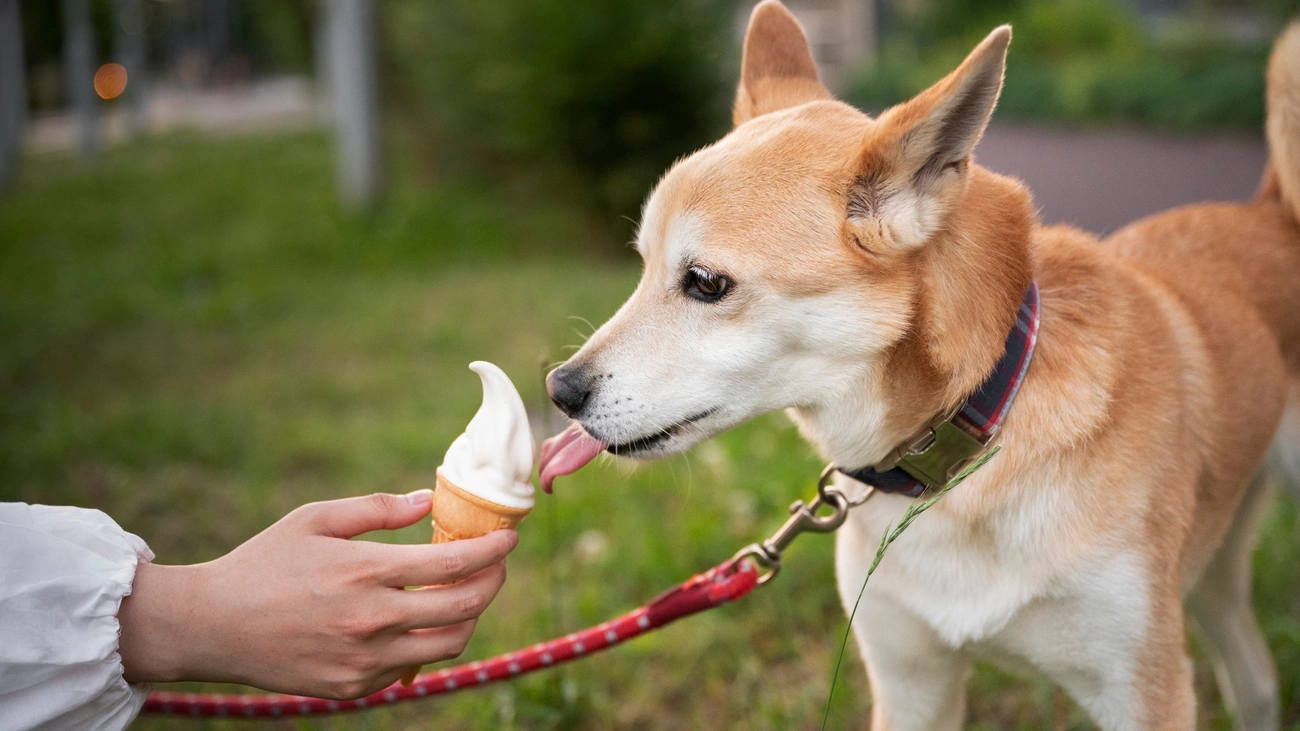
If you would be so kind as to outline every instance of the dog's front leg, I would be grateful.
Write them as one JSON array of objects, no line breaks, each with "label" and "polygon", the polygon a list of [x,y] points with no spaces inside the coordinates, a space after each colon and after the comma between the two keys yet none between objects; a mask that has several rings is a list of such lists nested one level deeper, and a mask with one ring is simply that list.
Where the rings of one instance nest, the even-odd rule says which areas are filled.
[{"label": "dog's front leg", "polygon": [[[966,684],[971,672],[972,661],[968,656],[945,645],[928,625],[884,594],[868,590],[864,595],[853,624],[855,638],[866,662],[873,699],[872,731],[957,731],[963,727],[966,701]],[[837,539],[837,576],[840,593],[847,612],[852,610],[875,548],[860,540],[854,530],[842,530]]]},{"label": "dog's front leg", "polygon": [[987,646],[1008,657],[1020,658],[1044,673],[1074,698],[1104,731],[1190,731],[1195,728],[1195,705],[1189,661],[1186,656],[1183,616],[1177,583],[1150,579],[1152,575],[1171,575],[1174,569],[1133,551],[1121,550],[1107,555],[1099,552],[1056,584],[1053,590],[1024,605]]}]

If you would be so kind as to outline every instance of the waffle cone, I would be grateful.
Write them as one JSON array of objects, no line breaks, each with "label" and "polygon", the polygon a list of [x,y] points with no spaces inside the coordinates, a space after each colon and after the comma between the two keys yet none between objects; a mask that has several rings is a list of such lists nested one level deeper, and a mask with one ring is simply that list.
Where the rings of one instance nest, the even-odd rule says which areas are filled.
[{"label": "waffle cone", "polygon": [[482,536],[496,530],[516,527],[531,510],[531,508],[516,508],[499,505],[472,494],[447,479],[439,468],[436,473],[436,489],[433,496],[431,510],[434,530],[432,542],[437,544]]}]

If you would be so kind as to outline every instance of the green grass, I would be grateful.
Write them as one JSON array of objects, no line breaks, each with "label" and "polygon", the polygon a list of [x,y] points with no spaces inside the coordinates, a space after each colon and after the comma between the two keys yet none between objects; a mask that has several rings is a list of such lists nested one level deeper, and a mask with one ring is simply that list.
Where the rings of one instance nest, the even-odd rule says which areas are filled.
[{"label": "green grass", "polygon": [[[610,247],[581,217],[554,201],[518,198],[481,185],[422,187],[400,176],[386,208],[357,218],[336,210],[327,140],[313,135],[220,141],[178,136],[112,149],[91,169],[57,156],[28,158],[20,186],[0,200],[0,499],[101,507],[150,543],[163,562],[199,562],[222,554],[304,501],[428,486],[444,451],[478,406],[478,379],[464,367],[474,358],[495,361],[514,377],[528,403],[542,407],[541,364],[562,359],[589,329],[612,313],[634,286],[639,270],[633,259],[592,255]],[[716,563],[778,526],[791,499],[810,496],[820,464],[782,417],[772,416],[735,430],[681,458],[638,468],[609,461],[562,480],[523,526],[506,587],[480,624],[466,658],[484,657],[585,626],[642,603],[666,587]],[[275,728],[817,728],[845,621],[833,588],[830,538],[810,535],[794,545],[780,579],[739,604],[688,619],[606,654],[498,687],[338,719],[267,724]],[[1270,517],[1258,555],[1260,613],[1280,663],[1292,727],[1300,720],[1300,532],[1294,504],[1287,501]],[[1051,686],[981,666],[971,687],[972,726],[983,729],[1044,729],[1052,717]],[[863,667],[847,657],[831,709],[829,728],[865,728],[869,704]],[[1200,672],[1206,728],[1225,728],[1207,672]],[[425,524],[385,538],[427,542]],[[142,729],[182,728],[191,721],[143,720]],[[209,722],[194,728],[251,728],[250,724]]]}]

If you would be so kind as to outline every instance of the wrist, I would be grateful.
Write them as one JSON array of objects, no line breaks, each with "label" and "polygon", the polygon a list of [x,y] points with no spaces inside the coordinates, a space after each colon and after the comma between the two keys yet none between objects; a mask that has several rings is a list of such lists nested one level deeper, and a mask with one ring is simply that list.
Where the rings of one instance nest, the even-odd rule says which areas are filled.
[{"label": "wrist", "polygon": [[202,566],[168,566],[142,563],[137,568],[131,594],[123,599],[118,615],[120,630],[119,650],[126,680],[132,683],[161,682],[202,679],[203,673],[196,660],[202,656],[198,644],[206,633],[199,615],[207,603],[200,593]]}]

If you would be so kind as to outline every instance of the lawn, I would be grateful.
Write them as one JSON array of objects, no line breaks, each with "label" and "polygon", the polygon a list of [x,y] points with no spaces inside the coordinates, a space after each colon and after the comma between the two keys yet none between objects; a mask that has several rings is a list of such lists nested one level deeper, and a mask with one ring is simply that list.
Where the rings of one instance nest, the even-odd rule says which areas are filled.
[{"label": "lawn", "polygon": [[[0,201],[0,499],[100,507],[147,540],[164,564],[216,558],[304,501],[430,486],[444,450],[476,410],[480,390],[467,362],[491,359],[510,373],[541,422],[559,427],[544,399],[541,374],[617,308],[636,283],[638,264],[565,205],[476,184],[418,184],[400,172],[384,209],[355,217],[336,209],[327,139],[310,134],[239,140],[168,137],[111,149],[91,168],[57,156],[28,158],[21,185]],[[484,617],[465,658],[485,657],[592,624],[638,604],[776,528],[792,499],[809,496],[820,464],[782,416],[772,415],[733,431],[677,459],[642,467],[609,461],[562,480],[524,524],[503,593]],[[780,578],[741,603],[681,622],[617,650],[505,685],[339,719],[275,723],[274,728],[817,728],[844,622],[832,583],[830,538],[810,535],[797,543]],[[1300,728],[1300,529],[1293,501],[1284,500],[1269,520],[1257,557],[1259,610],[1282,670],[1289,728]],[[1051,685],[981,666],[972,687],[971,718],[976,729],[1047,728],[1054,714]],[[870,702],[861,665],[853,656],[838,682],[830,728],[864,728]],[[1204,728],[1228,728],[1204,662],[1198,664]],[[138,728],[250,728],[250,723],[143,720]],[[428,541],[428,524],[376,538],[408,542]]]}]

